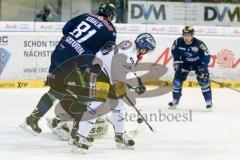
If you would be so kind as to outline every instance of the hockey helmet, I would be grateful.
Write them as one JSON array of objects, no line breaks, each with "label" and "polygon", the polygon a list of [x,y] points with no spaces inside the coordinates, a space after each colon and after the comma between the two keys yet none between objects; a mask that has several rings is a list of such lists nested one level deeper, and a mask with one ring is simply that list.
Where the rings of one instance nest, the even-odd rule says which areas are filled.
[{"label": "hockey helmet", "polygon": [[193,37],[194,33],[194,29],[190,26],[185,26],[183,30],[182,31],[183,36],[185,34],[191,34]]},{"label": "hockey helmet", "polygon": [[139,35],[138,36],[135,41],[136,47],[142,49],[147,49],[148,53],[149,52],[153,51],[156,47],[156,42],[154,38],[151,34],[147,33],[143,33]]},{"label": "hockey helmet", "polygon": [[106,18],[110,16],[112,16],[112,19],[114,19],[116,15],[116,9],[114,5],[110,3],[103,3],[105,4],[101,4],[99,7],[98,14],[100,16],[102,16]]}]

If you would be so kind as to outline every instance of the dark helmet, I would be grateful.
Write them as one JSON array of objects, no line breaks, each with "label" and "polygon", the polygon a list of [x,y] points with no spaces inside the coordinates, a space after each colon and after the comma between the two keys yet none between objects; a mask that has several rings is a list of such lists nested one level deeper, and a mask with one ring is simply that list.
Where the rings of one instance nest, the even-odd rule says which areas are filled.
[{"label": "dark helmet", "polygon": [[147,49],[149,52],[153,51],[156,47],[156,42],[154,38],[151,34],[147,33],[143,33],[139,35],[138,36],[135,41],[136,47],[143,49]]},{"label": "dark helmet", "polygon": [[194,35],[194,29],[190,26],[185,26],[185,27],[182,31],[183,36],[185,34],[189,34]]},{"label": "dark helmet", "polygon": [[110,3],[104,3],[106,4],[102,4],[99,6],[98,15],[101,16],[102,16],[106,18],[110,16],[112,16],[114,18],[116,15],[116,9],[114,5]]}]

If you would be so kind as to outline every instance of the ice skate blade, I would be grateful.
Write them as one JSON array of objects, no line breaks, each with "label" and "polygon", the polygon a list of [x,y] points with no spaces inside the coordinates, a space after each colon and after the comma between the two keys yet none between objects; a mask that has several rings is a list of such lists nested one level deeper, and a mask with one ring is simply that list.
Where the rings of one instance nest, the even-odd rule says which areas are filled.
[{"label": "ice skate blade", "polygon": [[129,131],[128,134],[131,138],[133,138],[139,135],[140,131],[138,130],[131,130],[133,131]]},{"label": "ice skate blade", "polygon": [[70,138],[69,132],[68,134],[67,132],[62,130],[63,129],[58,128],[56,129],[55,130],[55,131],[59,139],[60,140],[64,141],[68,141]]},{"label": "ice skate blade", "polygon": [[29,125],[25,124],[27,123],[25,121],[24,123],[19,125],[20,128],[34,136],[36,136],[40,134],[41,133],[38,133],[33,130],[32,129]]},{"label": "ice skate blade", "polygon": [[120,149],[127,150],[135,150],[134,146],[127,146],[121,143],[117,143],[116,141],[116,147]]},{"label": "ice skate blade", "polygon": [[212,112],[214,110],[211,108],[206,108],[206,112]]},{"label": "ice skate blade", "polygon": [[[74,139],[70,139],[68,142],[69,145],[73,146]],[[89,142],[86,142],[89,147],[93,147],[93,143],[88,141]]]},{"label": "ice skate blade", "polygon": [[176,110],[177,108],[177,106],[169,106],[168,109],[171,110]]},{"label": "ice skate blade", "polygon": [[70,140],[68,142],[69,145],[73,145],[74,139],[70,138]]},{"label": "ice skate blade", "polygon": [[52,129],[51,123],[52,123],[51,119],[46,118],[47,122],[47,125],[53,133],[57,135],[57,134],[53,128]]},{"label": "ice skate blade", "polygon": [[72,150],[70,150],[74,153],[86,154],[87,153],[87,149],[81,148],[79,148],[73,145]]},{"label": "ice skate blade", "polygon": [[47,121],[47,125],[58,138],[60,140],[65,141],[69,141],[70,137],[69,133],[60,128],[58,128],[62,126],[60,125],[57,126],[57,127],[53,128],[51,125],[52,122],[51,119],[46,118]]}]

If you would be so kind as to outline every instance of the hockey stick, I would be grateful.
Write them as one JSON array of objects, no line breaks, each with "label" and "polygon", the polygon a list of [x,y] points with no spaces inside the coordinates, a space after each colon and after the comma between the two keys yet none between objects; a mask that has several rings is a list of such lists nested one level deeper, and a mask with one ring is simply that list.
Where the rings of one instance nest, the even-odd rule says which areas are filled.
[{"label": "hockey stick", "polygon": [[240,90],[239,90],[235,88],[233,88],[229,86],[226,84],[219,82],[218,82],[214,80],[210,79],[210,81],[214,83],[219,85],[224,88],[227,88],[240,93]]},{"label": "hockey stick", "polygon": [[125,97],[131,105],[135,110],[137,113],[141,118],[147,125],[152,132],[154,132],[153,128],[151,126],[146,120],[140,112],[132,102],[126,94]]},{"label": "hockey stick", "polygon": [[[237,89],[229,86],[228,85],[214,80],[210,79],[209,78],[210,82],[220,85],[221,87],[230,89],[237,92],[240,92],[240,90]],[[189,73],[190,71],[183,69],[182,68],[182,72]]]},{"label": "hockey stick", "polygon": [[[126,132],[133,138],[136,137],[140,132],[139,127],[137,127],[137,128]],[[112,122],[109,118],[110,117],[105,116],[101,118],[103,118],[103,119],[107,121],[107,122],[113,126],[113,128],[115,128]]]}]

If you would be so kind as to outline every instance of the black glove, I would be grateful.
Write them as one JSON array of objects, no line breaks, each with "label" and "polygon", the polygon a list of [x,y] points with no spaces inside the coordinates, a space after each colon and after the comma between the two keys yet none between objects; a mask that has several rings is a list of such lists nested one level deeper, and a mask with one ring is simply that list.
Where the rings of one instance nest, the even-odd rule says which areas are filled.
[{"label": "black glove", "polygon": [[177,72],[182,72],[183,66],[183,61],[174,61],[174,70]]},{"label": "black glove", "polygon": [[196,72],[199,79],[204,80],[205,80],[205,81],[209,79],[209,73],[207,69],[202,65],[197,67],[197,72]]},{"label": "black glove", "polygon": [[145,91],[146,93],[146,88],[143,84],[141,85],[137,86],[139,87],[134,88],[135,92],[139,95],[144,93]]}]

